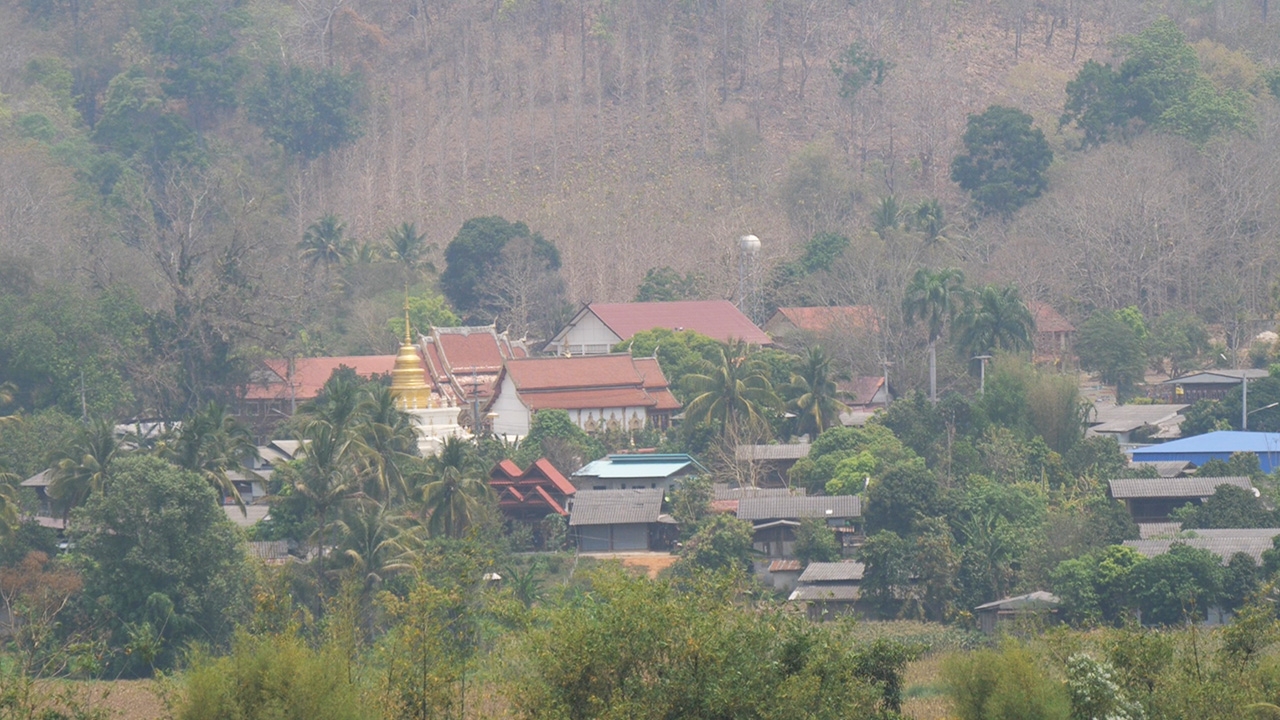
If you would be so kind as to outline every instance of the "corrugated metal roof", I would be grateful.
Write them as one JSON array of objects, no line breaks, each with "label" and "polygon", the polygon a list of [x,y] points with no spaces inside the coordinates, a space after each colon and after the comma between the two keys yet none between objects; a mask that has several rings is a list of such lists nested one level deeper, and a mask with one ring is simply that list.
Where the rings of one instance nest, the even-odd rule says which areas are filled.
[{"label": "corrugated metal roof", "polygon": [[794,493],[786,488],[733,487],[723,484],[715,484],[712,488],[712,501],[739,500],[745,498],[778,497],[805,496],[804,489],[798,489]]},{"label": "corrugated metal roof", "polygon": [[1132,548],[1143,556],[1152,557],[1166,553],[1174,543],[1182,543],[1194,548],[1206,549],[1219,556],[1225,565],[1235,553],[1243,552],[1251,556],[1256,562],[1261,563],[1262,552],[1273,548],[1273,538],[1280,533],[1280,528],[1252,530],[1233,529],[1212,531],[1202,530],[1193,531],[1197,537],[1181,537],[1174,539],[1125,540],[1124,546]]},{"label": "corrugated metal roof", "polygon": [[783,444],[738,445],[735,449],[735,460],[742,461],[797,460],[808,456],[811,446],[807,443],[790,443]]},{"label": "corrugated metal roof", "polygon": [[1023,595],[1005,598],[975,607],[974,611],[991,610],[1008,610],[1046,608],[1058,606],[1062,602],[1057,596],[1045,591],[1036,591]]},{"label": "corrugated metal roof", "polygon": [[1198,372],[1164,381],[1160,384],[1177,384],[1200,385],[1208,384],[1231,385],[1240,384],[1242,376],[1251,380],[1269,377],[1269,369],[1221,369],[1216,370]]},{"label": "corrugated metal roof", "polygon": [[578,491],[574,496],[570,508],[570,526],[645,523],[659,522],[664,491],[659,488],[643,489]]},{"label": "corrugated metal roof", "polygon": [[705,473],[705,469],[690,456],[679,454],[650,454],[648,455],[612,455],[589,463],[573,473],[572,477],[587,477],[605,479],[634,479],[667,478],[687,469],[691,469]]},{"label": "corrugated metal roof", "polygon": [[47,487],[50,483],[49,476],[50,470],[46,469],[24,480],[20,484],[21,487]]},{"label": "corrugated metal roof", "polygon": [[865,564],[858,562],[812,562],[806,568],[798,580],[801,583],[862,581],[865,570]]},{"label": "corrugated metal roof", "polygon": [[825,518],[830,519],[852,518],[861,517],[861,499],[857,496],[829,496],[744,498],[739,501],[738,517],[750,521],[773,519]]},{"label": "corrugated metal roof", "polygon": [[1248,477],[1184,477],[1182,478],[1136,478],[1110,480],[1111,497],[1118,499],[1151,498],[1206,498],[1213,495],[1217,487],[1224,484],[1251,490],[1254,486]]},{"label": "corrugated metal roof", "polygon": [[1136,469],[1140,466],[1149,466],[1155,469],[1159,476],[1163,478],[1174,478],[1185,475],[1192,467],[1191,463],[1187,461],[1167,461],[1133,462],[1131,458],[1130,464],[1130,468]]},{"label": "corrugated metal roof", "polygon": [[1238,452],[1273,453],[1280,452],[1280,433],[1247,432],[1243,431],[1217,431],[1160,444],[1143,447],[1132,451],[1133,458],[1139,462],[1146,455],[1160,455],[1172,453],[1231,453]]},{"label": "corrugated metal roof", "polygon": [[803,568],[802,563],[798,560],[775,560],[770,563],[768,570],[770,573],[785,572],[800,572]]},{"label": "corrugated metal roof", "polygon": [[809,585],[799,586],[790,594],[788,601],[842,601],[849,602],[856,601],[860,596],[859,586],[855,584],[832,584],[828,585]]},{"label": "corrugated metal roof", "polygon": [[1138,523],[1140,538],[1138,539],[1170,538],[1174,537],[1181,532],[1181,522],[1161,522],[1157,523]]}]

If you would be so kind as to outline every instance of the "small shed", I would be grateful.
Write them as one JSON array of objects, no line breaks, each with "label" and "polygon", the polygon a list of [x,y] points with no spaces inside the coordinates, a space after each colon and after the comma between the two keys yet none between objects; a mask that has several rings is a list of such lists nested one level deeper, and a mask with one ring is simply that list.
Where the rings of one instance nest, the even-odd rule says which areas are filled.
[{"label": "small shed", "polygon": [[1056,617],[1061,601],[1057,596],[1045,591],[1037,591],[1023,595],[1005,598],[978,606],[974,610],[982,632],[986,634],[994,634],[1001,625],[1011,621],[1033,617]]},{"label": "small shed", "polygon": [[796,588],[789,598],[789,602],[804,603],[809,617],[813,620],[827,619],[854,612],[860,595],[860,584],[865,574],[865,567],[863,563],[849,561],[845,562],[820,562],[810,563],[798,579]]},{"label": "small shed", "polygon": [[1248,477],[1180,477],[1176,478],[1132,478],[1110,480],[1109,487],[1111,497],[1124,502],[1134,521],[1140,524],[1169,522],[1173,511],[1189,503],[1199,505],[1222,485],[1229,485],[1253,491],[1254,486]]},{"label": "small shed", "polygon": [[673,519],[662,512],[663,490],[655,488],[620,490],[579,490],[569,501],[569,524],[580,552],[639,552],[669,548],[676,534],[676,526]]}]

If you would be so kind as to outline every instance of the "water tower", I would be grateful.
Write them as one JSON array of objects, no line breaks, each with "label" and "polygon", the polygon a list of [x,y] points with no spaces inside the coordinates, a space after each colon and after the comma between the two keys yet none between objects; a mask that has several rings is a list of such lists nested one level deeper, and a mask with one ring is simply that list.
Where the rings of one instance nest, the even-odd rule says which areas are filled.
[{"label": "water tower", "polygon": [[756,236],[748,234],[738,238],[738,269],[739,279],[737,303],[739,310],[756,322],[758,322],[757,314],[758,294],[756,285],[758,256],[761,245],[760,239]]}]

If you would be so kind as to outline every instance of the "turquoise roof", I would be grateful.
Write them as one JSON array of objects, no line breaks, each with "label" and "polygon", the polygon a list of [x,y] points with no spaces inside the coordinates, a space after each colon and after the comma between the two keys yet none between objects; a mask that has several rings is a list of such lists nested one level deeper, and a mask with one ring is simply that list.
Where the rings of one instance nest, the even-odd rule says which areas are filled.
[{"label": "turquoise roof", "polygon": [[693,467],[693,472],[704,473],[708,472],[692,456],[685,454],[647,454],[617,454],[593,461],[573,473],[572,477],[594,477],[605,479],[667,478]]}]

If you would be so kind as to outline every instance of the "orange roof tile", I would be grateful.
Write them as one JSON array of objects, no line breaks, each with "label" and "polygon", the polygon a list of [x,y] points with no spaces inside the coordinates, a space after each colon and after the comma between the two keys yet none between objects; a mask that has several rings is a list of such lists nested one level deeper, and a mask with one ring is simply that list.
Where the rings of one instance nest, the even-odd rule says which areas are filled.
[{"label": "orange roof tile", "polygon": [[1049,304],[1037,301],[1027,301],[1027,305],[1034,318],[1036,332],[1056,333],[1061,332],[1072,333],[1077,329],[1054,308]]},{"label": "orange roof tile", "polygon": [[742,340],[755,345],[770,345],[773,341],[728,300],[707,301],[648,302],[634,303],[592,303],[587,308],[624,341],[637,333],[656,328],[694,331],[722,342]]},{"label": "orange roof tile", "polygon": [[263,362],[271,372],[265,382],[253,382],[246,387],[245,399],[294,399],[301,401],[315,398],[334,371],[342,367],[352,368],[361,378],[390,373],[394,367],[396,355],[379,355],[375,356],[353,356],[298,358],[294,359],[292,377],[294,388],[291,394],[287,379],[289,375],[289,361],[285,359],[270,359]]},{"label": "orange roof tile", "polygon": [[[816,333],[857,330],[875,331],[878,326],[878,314],[872,306],[866,305],[849,306],[809,307],[783,307],[776,310],[775,317],[780,315],[799,330]],[[772,320],[767,325],[772,324]]]},{"label": "orange roof tile", "polygon": [[571,357],[544,357],[509,360],[503,371],[510,377],[522,401],[531,409],[584,409],[618,407],[643,407],[657,411],[679,410],[680,403],[669,390],[667,382],[655,358],[633,358],[628,353]]}]

